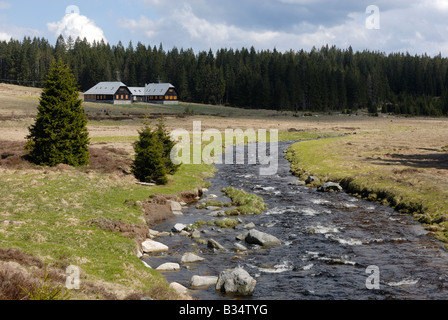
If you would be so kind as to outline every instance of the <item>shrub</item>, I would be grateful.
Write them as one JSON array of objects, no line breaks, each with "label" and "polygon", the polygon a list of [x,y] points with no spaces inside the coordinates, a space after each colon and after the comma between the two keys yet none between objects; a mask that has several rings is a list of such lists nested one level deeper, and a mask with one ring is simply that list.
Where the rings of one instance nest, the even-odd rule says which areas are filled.
[{"label": "shrub", "polygon": [[171,160],[171,152],[175,145],[175,142],[171,140],[171,138],[168,132],[163,118],[158,121],[156,128],[156,134],[158,138],[162,143],[163,147],[162,155],[167,174],[171,174],[171,175],[176,173],[180,166],[175,164]]},{"label": "shrub", "polygon": [[167,174],[165,165],[166,161],[163,157],[163,144],[154,130],[147,124],[139,133],[139,139],[134,144],[135,158],[132,165],[132,172],[136,178],[142,182],[152,183],[153,182],[159,185],[167,184],[168,180],[166,174]]}]

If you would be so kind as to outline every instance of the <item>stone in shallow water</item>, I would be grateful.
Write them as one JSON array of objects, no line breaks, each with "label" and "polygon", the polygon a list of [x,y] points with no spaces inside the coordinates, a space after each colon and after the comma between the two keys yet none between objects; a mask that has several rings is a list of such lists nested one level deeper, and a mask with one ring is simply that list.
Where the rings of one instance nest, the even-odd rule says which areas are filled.
[{"label": "stone in shallow water", "polygon": [[271,246],[280,245],[281,241],[277,238],[276,237],[269,234],[258,231],[258,230],[253,229],[248,232],[246,238],[245,236],[245,241],[251,244],[256,244],[264,246]]},{"label": "stone in shallow water", "polygon": [[220,273],[216,286],[216,290],[228,294],[234,294],[244,296],[249,296],[253,294],[256,284],[256,280],[250,276],[248,272],[241,268],[232,269],[226,270]]},{"label": "stone in shallow water", "polygon": [[182,256],[181,261],[183,263],[191,263],[204,261],[205,259],[195,254],[191,253],[186,253]]},{"label": "stone in shallow water", "polygon": [[343,189],[340,185],[340,184],[335,183],[331,182],[327,182],[322,186],[317,189],[317,191],[322,192],[342,192],[343,190]]},{"label": "stone in shallow water", "polygon": [[155,270],[160,271],[176,271],[180,270],[180,265],[176,263],[166,263],[161,265]]},{"label": "stone in shallow water", "polygon": [[191,287],[204,287],[214,285],[218,282],[218,277],[214,276],[200,276],[197,275],[193,276],[190,282]]},{"label": "stone in shallow water", "polygon": [[153,253],[164,252],[169,250],[168,246],[165,245],[159,242],[157,242],[149,239],[142,243],[142,249],[143,253]]}]

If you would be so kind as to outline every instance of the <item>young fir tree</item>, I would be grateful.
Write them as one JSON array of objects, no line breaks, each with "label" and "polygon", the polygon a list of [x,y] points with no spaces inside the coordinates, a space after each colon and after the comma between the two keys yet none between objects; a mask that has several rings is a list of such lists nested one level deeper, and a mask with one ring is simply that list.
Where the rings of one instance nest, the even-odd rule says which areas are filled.
[{"label": "young fir tree", "polygon": [[158,139],[162,142],[163,146],[163,151],[162,155],[164,163],[166,169],[166,173],[172,175],[176,173],[180,166],[175,164],[171,160],[171,151],[175,146],[175,142],[171,140],[169,133],[166,128],[165,122],[162,117],[158,122],[156,128],[156,132]]},{"label": "young fir tree", "polygon": [[55,166],[59,164],[65,164],[73,166],[81,166],[89,164],[90,155],[88,150],[89,140],[87,126],[87,119],[83,111],[82,105],[82,101],[79,97],[78,88],[75,78],[68,66],[63,63],[61,59],[53,62],[45,82],[38,109],[38,112],[35,124],[30,127],[30,133],[27,138],[28,138],[27,148],[31,151],[28,156],[31,161],[39,165],[48,166]]},{"label": "young fir tree", "polygon": [[159,185],[167,184],[168,180],[166,175],[165,160],[163,156],[163,144],[158,135],[148,124],[139,132],[139,140],[134,143],[135,158],[132,167],[132,172],[136,178],[142,182],[150,183],[154,182]]}]

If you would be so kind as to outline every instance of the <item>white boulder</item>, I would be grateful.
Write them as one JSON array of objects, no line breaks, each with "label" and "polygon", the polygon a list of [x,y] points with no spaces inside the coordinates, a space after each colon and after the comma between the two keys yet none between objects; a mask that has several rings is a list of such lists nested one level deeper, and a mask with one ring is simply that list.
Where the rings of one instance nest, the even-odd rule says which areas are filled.
[{"label": "white boulder", "polygon": [[201,287],[205,287],[213,285],[216,285],[218,281],[218,277],[214,276],[200,276],[197,275],[193,276],[190,282],[191,287],[195,287],[196,288]]},{"label": "white boulder", "polygon": [[182,256],[181,261],[181,263],[192,263],[204,261],[205,259],[193,253],[186,253]]},{"label": "white boulder", "polygon": [[160,271],[179,271],[181,269],[179,264],[175,263],[166,263],[161,265],[155,270]]},{"label": "white boulder", "polygon": [[164,252],[169,250],[168,246],[165,245],[159,242],[157,242],[149,239],[142,243],[142,249],[143,253],[153,253]]}]

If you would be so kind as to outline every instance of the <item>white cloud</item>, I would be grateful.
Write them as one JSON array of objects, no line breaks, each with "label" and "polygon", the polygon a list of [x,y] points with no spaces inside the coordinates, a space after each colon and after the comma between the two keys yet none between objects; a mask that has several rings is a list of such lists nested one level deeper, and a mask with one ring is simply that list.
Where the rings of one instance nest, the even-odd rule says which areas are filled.
[{"label": "white cloud", "polygon": [[[202,14],[204,11],[213,12],[214,5],[208,1],[208,8],[198,6],[205,3],[200,0],[191,1],[187,4],[181,0],[176,0],[177,6],[158,0],[145,0],[146,3],[159,13],[160,19],[153,19],[143,16],[138,19],[123,19],[119,21],[119,26],[130,31],[135,35],[143,37],[154,44],[162,42],[165,47],[174,46],[199,50],[226,48],[237,48],[254,46],[258,50],[275,48],[280,51],[310,49],[314,46],[318,48],[327,44],[343,48],[351,46],[356,50],[382,51],[388,53],[397,51],[433,55],[442,52],[443,55],[448,56],[448,26],[446,22],[446,10],[448,10],[448,0],[424,0],[409,2],[400,0],[392,6],[385,1],[379,0],[378,4],[381,16],[381,30],[368,30],[365,26],[366,15],[365,8],[356,1],[343,1],[345,8],[341,5],[338,10],[345,13],[333,23],[329,23],[314,12],[313,19],[298,19],[283,28],[270,28],[268,22],[264,25],[250,25],[242,18],[236,22],[223,14],[222,18],[218,19]],[[276,0],[276,2],[292,5],[307,5],[311,0]],[[278,19],[276,12],[261,12],[266,18]],[[318,0],[322,9],[330,0]],[[271,5],[270,10],[276,10]]]},{"label": "white cloud", "polygon": [[0,27],[0,41],[8,41],[12,38],[17,40],[21,40],[24,36],[33,38],[34,37],[38,37],[42,36],[42,32],[39,30],[24,27],[12,25],[5,24],[1,24]]},{"label": "white cloud", "polygon": [[10,40],[12,36],[4,32],[0,32],[0,41],[8,41]]},{"label": "white cloud", "polygon": [[106,38],[102,29],[95,25],[95,23],[87,17],[83,15],[76,13],[71,13],[64,16],[61,21],[57,22],[53,22],[47,23],[48,30],[52,33],[57,37],[62,34],[66,40],[70,35],[74,40],[78,37],[82,39],[86,38],[88,42],[92,43],[95,41],[99,41],[103,40],[107,42]]}]

